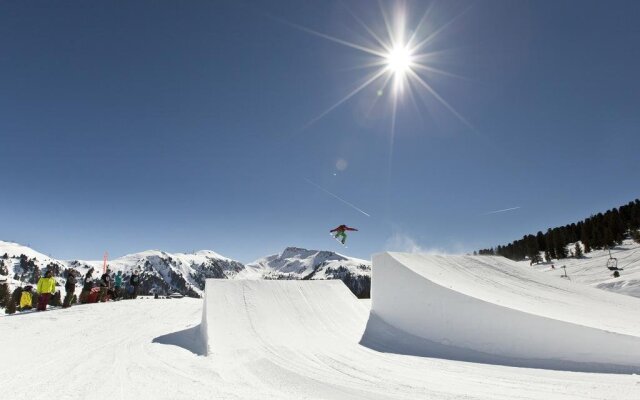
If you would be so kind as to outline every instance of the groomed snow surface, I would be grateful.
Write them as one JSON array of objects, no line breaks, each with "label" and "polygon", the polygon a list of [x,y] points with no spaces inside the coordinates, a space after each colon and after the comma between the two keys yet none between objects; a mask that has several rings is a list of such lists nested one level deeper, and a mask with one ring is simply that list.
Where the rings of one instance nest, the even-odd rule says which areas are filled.
[{"label": "groomed snow surface", "polygon": [[384,253],[373,257],[372,304],[356,299],[341,281],[207,280],[204,301],[191,299],[144,299],[76,306],[68,309],[0,317],[2,398],[59,399],[514,399],[640,399],[640,357],[640,299],[609,293],[546,275],[496,257],[450,257]]}]

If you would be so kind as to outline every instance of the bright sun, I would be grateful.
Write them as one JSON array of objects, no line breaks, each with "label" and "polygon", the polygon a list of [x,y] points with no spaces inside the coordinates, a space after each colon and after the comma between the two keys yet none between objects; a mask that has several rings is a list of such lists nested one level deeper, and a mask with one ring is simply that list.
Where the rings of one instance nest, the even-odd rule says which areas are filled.
[{"label": "bright sun", "polygon": [[410,69],[412,64],[412,55],[408,47],[404,46],[397,46],[392,49],[389,52],[386,56],[387,69],[395,75],[400,77],[407,73]]},{"label": "bright sun", "polygon": [[[360,67],[371,69],[359,84],[334,104],[307,123],[305,127],[308,127],[371,85],[377,88],[374,103],[386,93],[390,93],[392,116],[392,131],[395,125],[396,111],[399,102],[407,92],[415,100],[414,94],[420,93],[419,98],[426,102],[429,98],[423,95],[428,94],[470,128],[474,129],[472,125],[443,98],[430,84],[430,80],[434,80],[436,74],[451,77],[456,76],[430,64],[438,58],[438,52],[429,50],[431,45],[462,13],[439,27],[428,25],[429,7],[417,25],[409,26],[407,22],[408,10],[399,2],[388,14],[380,1],[380,8],[385,29],[379,31],[369,26],[354,14],[355,19],[369,35],[367,44],[349,41],[297,25],[292,25],[300,30],[368,54],[370,58]],[[430,108],[432,102],[424,103]]]}]

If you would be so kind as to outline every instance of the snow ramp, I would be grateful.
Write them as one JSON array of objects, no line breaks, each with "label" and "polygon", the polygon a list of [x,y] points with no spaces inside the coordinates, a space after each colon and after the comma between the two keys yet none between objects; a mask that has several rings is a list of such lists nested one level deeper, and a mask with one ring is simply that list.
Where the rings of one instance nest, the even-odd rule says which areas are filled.
[{"label": "snow ramp", "polygon": [[355,346],[363,334],[369,311],[349,290],[340,280],[320,281],[274,280],[225,280],[207,279],[206,284],[204,305],[201,329],[208,356],[239,356],[243,354],[285,354],[289,352],[309,351],[316,349],[318,353],[326,352],[326,349],[347,343]]},{"label": "snow ramp", "polygon": [[398,253],[381,253],[373,256],[371,315],[361,343],[380,351],[529,367],[604,372],[640,372],[640,299],[611,293],[572,283],[559,277],[542,274],[501,257],[479,256],[446,256]]}]

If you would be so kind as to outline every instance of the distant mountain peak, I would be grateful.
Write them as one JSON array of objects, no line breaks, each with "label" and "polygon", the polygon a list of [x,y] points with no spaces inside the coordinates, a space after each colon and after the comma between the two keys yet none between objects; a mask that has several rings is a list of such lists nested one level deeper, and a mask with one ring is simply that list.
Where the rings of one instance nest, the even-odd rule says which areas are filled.
[{"label": "distant mountain peak", "polygon": [[287,247],[283,252],[279,254],[279,258],[312,258],[310,257],[319,258],[329,259],[344,260],[348,260],[349,257],[344,256],[332,251],[322,250],[307,249],[298,247]]}]

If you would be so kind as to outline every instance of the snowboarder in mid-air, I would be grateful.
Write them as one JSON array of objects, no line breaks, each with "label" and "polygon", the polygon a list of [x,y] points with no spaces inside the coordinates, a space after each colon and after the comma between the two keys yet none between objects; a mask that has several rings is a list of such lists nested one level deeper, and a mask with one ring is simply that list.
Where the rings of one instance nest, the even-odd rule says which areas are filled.
[{"label": "snowboarder in mid-air", "polygon": [[[330,231],[331,233],[335,232],[334,237],[335,238],[339,240],[344,246],[347,237],[346,232],[347,231],[358,231],[357,229],[349,227],[345,225],[341,225]],[[342,238],[340,239],[337,238]]]}]

